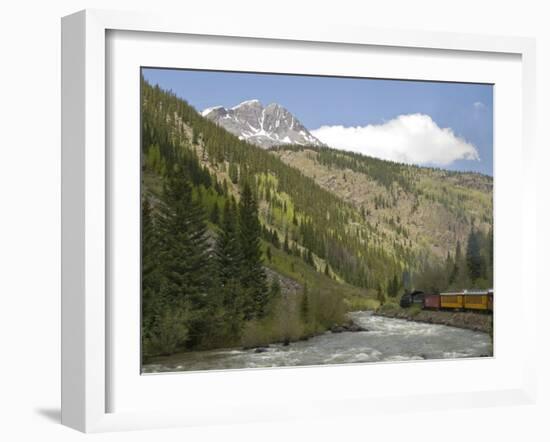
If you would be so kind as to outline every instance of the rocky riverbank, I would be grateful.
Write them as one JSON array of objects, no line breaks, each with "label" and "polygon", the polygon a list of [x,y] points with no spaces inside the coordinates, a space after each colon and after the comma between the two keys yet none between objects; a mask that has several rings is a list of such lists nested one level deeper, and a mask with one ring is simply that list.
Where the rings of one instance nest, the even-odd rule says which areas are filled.
[{"label": "rocky riverbank", "polygon": [[455,327],[492,334],[493,318],[492,314],[468,312],[437,311],[425,310],[396,308],[394,309],[380,309],[374,313],[375,315],[412,321],[445,325]]}]

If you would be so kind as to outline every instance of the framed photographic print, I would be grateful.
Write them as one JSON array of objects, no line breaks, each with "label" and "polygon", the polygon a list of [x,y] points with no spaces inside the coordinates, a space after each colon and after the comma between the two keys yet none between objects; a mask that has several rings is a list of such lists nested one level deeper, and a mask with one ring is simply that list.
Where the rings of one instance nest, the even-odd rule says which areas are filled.
[{"label": "framed photographic print", "polygon": [[378,410],[430,409],[531,401],[533,385],[532,322],[521,314],[535,288],[528,261],[534,257],[532,178],[533,42],[527,39],[334,28],[329,30],[197,22],[183,26],[170,18],[87,10],[63,19],[63,423],[84,431],[240,422],[362,413]]}]

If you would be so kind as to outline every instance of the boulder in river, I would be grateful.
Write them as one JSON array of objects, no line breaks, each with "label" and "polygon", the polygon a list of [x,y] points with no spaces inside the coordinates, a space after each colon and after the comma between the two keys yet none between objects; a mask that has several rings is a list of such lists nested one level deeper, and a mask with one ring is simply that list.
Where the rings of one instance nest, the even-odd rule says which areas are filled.
[{"label": "boulder in river", "polygon": [[264,347],[257,347],[254,351],[254,353],[263,353],[268,352],[268,348]]},{"label": "boulder in river", "polygon": [[353,332],[368,331],[367,329],[353,322],[348,323],[331,327],[330,331],[333,333],[349,332]]},{"label": "boulder in river", "polygon": [[347,326],[347,331],[353,332],[368,331],[368,330],[355,323],[351,323],[351,324]]}]

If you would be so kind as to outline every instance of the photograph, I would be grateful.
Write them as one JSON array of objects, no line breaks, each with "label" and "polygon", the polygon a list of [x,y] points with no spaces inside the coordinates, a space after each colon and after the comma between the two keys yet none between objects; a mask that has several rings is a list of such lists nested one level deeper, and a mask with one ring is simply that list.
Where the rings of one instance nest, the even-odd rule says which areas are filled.
[{"label": "photograph", "polygon": [[140,105],[141,151],[141,374],[159,373],[493,357],[494,280],[493,276],[493,84],[272,73],[141,67]]}]

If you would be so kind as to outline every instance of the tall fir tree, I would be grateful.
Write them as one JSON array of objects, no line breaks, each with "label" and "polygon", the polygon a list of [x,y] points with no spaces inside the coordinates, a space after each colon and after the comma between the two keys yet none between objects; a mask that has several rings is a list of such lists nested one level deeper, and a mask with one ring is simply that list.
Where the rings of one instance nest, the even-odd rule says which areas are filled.
[{"label": "tall fir tree", "polygon": [[272,237],[271,241],[275,248],[280,248],[280,242],[279,237],[276,230],[274,228],[272,232]]},{"label": "tall fir tree", "polygon": [[482,277],[483,269],[483,265],[481,253],[481,248],[479,235],[472,229],[469,235],[467,245],[466,257],[466,261],[470,278],[474,282],[478,279]]},{"label": "tall fir tree", "polygon": [[237,165],[233,162],[232,161],[229,165],[229,174],[231,181],[235,184],[237,184],[239,180],[239,171]]},{"label": "tall fir tree", "polygon": [[300,312],[302,320],[306,323],[309,322],[310,311],[309,300],[309,294],[307,282],[308,281],[304,282],[304,283],[301,301],[300,306]]},{"label": "tall fir tree", "polygon": [[396,273],[393,278],[389,281],[388,286],[388,294],[392,297],[396,297],[399,291],[400,286],[399,281],[399,280]]},{"label": "tall fir tree", "polygon": [[216,200],[210,213],[210,221],[214,224],[219,224],[219,208],[217,200]]},{"label": "tall fir tree", "polygon": [[238,279],[243,265],[243,259],[241,251],[241,246],[237,222],[237,214],[236,203],[233,196],[224,203],[222,223],[222,229],[216,240],[215,251],[215,257],[219,282],[224,285],[229,281],[233,279]]},{"label": "tall fir tree", "polygon": [[161,277],[158,258],[159,247],[158,236],[156,230],[153,212],[148,198],[144,197],[142,200],[141,213],[142,226],[141,233],[141,282],[142,304],[142,335],[145,343],[150,342],[155,330],[160,326],[159,321],[160,308],[162,307],[163,303],[160,292]]},{"label": "tall fir tree", "polygon": [[268,293],[266,279],[266,275],[262,263],[262,254],[260,246],[260,240],[261,228],[258,216],[257,204],[253,196],[251,187],[246,181],[243,188],[239,205],[239,217],[240,243],[242,255],[241,282],[243,286],[249,293],[249,302],[246,310],[246,318],[263,317],[265,313],[265,308],[268,302]]},{"label": "tall fir tree", "polygon": [[453,286],[457,280],[459,272],[459,265],[463,258],[462,255],[460,243],[461,242],[457,241],[455,249],[454,260],[453,258],[452,263],[450,266],[448,280],[449,286]]},{"label": "tall fir tree", "polygon": [[[161,243],[159,257],[161,270],[163,274],[163,292],[174,309],[196,312],[206,309],[212,282],[210,253],[208,243],[206,219],[204,210],[198,202],[193,200],[193,192],[190,184],[184,176],[180,167],[176,167],[164,187],[164,202],[159,220]],[[193,319],[188,326],[192,340],[191,345],[198,341],[202,335],[206,333],[207,318],[198,314],[193,314]]]},{"label": "tall fir tree", "polygon": [[141,281],[142,291],[154,292],[158,292],[160,280],[158,256],[159,248],[159,239],[155,224],[155,217],[148,199],[143,197],[141,210],[142,212],[141,216],[142,224],[141,234],[142,270],[142,274]]}]

